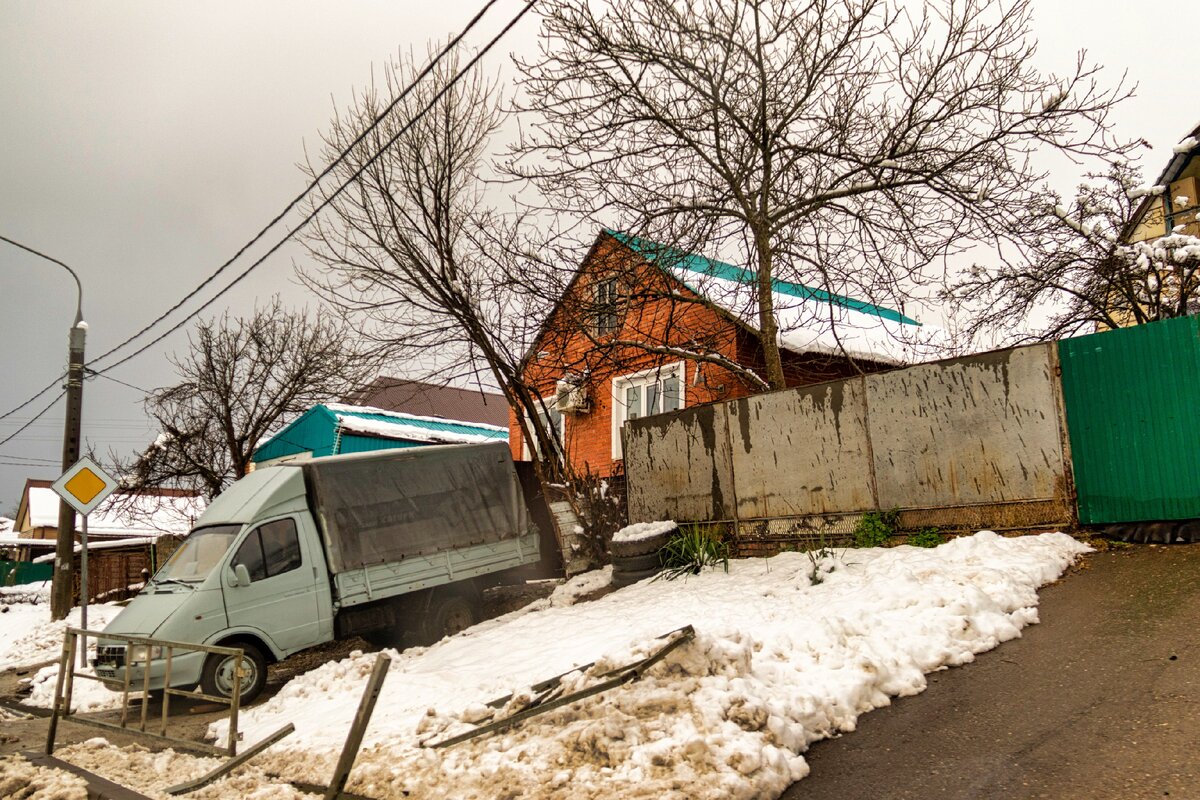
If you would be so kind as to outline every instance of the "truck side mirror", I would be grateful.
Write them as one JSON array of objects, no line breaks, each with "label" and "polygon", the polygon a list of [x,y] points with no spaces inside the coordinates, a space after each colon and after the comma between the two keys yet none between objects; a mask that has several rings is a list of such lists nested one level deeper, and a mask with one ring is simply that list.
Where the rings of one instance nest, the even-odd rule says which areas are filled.
[{"label": "truck side mirror", "polygon": [[233,570],[232,581],[230,581],[230,585],[235,587],[248,586],[252,583],[250,577],[247,567],[243,564],[239,563],[233,566]]}]

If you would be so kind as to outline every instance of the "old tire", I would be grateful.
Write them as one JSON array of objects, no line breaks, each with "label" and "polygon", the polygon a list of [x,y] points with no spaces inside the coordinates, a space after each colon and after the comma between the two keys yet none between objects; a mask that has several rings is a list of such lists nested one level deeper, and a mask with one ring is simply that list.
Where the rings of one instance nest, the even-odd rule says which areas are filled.
[{"label": "old tire", "polygon": [[658,551],[641,555],[622,557],[614,556],[612,560],[614,572],[637,572],[652,568],[661,569],[662,565]]},{"label": "old tire", "polygon": [[677,529],[673,529],[649,537],[628,541],[613,540],[610,544],[610,552],[614,560],[655,553],[665,545]]},{"label": "old tire", "polygon": [[457,593],[448,593],[435,596],[426,614],[422,627],[422,639],[429,644],[439,641],[444,637],[451,636],[477,623],[480,617],[477,601],[472,597]]},{"label": "old tire", "polygon": [[[234,682],[233,674],[238,657],[213,653],[209,655],[205,662],[201,679],[201,690],[206,694],[219,697],[232,698]],[[232,645],[240,648],[244,651],[243,670],[242,683],[239,703],[244,706],[257,698],[264,688],[266,679],[266,659],[258,646],[248,642],[237,642]]]},{"label": "old tire", "polygon": [[647,569],[627,572],[614,570],[612,576],[611,584],[615,587],[620,588],[631,585],[645,579],[653,576],[661,572],[661,567],[655,567]]}]

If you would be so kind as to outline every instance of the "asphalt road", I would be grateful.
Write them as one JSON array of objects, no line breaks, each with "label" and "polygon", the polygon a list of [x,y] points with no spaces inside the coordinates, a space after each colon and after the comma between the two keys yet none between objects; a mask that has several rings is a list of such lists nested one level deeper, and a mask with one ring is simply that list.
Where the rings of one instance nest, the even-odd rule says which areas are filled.
[{"label": "asphalt road", "polygon": [[783,795],[789,800],[904,800],[976,800],[1034,798],[1074,799],[1200,798],[1200,544],[1140,546],[1089,555],[1075,571],[1041,592],[1040,623],[968,665],[930,675],[927,691],[860,717],[858,731],[814,745],[807,755],[812,772]]}]

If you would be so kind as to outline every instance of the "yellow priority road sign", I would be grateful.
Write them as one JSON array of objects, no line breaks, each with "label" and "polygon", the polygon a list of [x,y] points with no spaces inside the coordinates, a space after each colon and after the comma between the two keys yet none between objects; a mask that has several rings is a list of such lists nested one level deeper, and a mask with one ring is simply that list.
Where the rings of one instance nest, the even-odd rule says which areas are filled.
[{"label": "yellow priority road sign", "polygon": [[87,515],[113,492],[118,488],[118,482],[91,459],[85,456],[78,461],[58,478],[52,485],[53,490],[57,493],[80,514]]}]

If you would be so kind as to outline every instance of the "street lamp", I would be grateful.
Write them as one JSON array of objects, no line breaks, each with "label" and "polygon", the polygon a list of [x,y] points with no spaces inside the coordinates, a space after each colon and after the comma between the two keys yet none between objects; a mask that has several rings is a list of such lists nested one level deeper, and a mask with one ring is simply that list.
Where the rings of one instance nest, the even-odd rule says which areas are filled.
[{"label": "street lamp", "polygon": [[[78,461],[80,454],[84,354],[87,325],[82,316],[82,285],[76,272],[63,262],[1,235],[0,240],[60,266],[69,272],[77,285],[77,308],[74,322],[69,333],[69,349],[66,388],[67,405],[64,428],[62,467],[64,472]],[[65,500],[60,500],[60,505],[51,599],[51,612],[53,621],[65,618],[74,603],[72,590],[75,521],[75,511]],[[86,594],[87,586],[81,586],[81,593]]]}]

